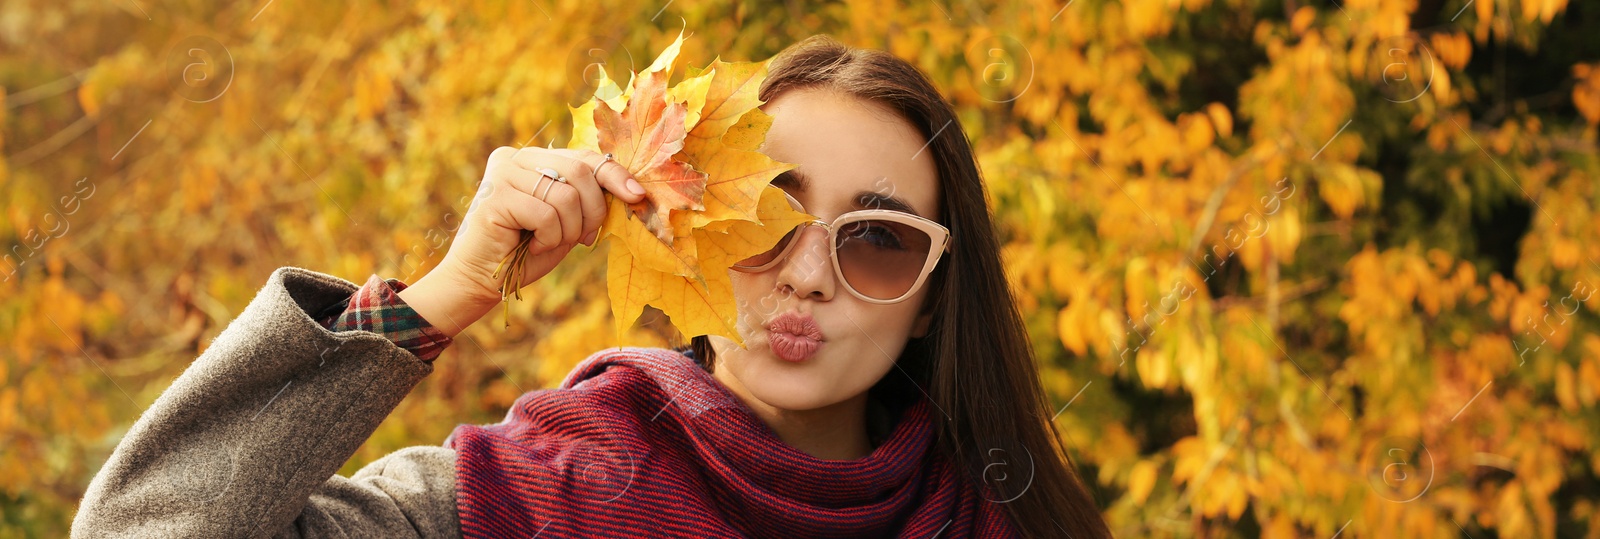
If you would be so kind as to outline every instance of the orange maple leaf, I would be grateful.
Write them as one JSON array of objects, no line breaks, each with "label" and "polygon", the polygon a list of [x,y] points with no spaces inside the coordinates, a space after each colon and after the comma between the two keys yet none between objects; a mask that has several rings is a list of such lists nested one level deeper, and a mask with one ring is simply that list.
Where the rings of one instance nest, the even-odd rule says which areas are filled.
[{"label": "orange maple leaf", "polygon": [[646,191],[645,201],[627,206],[662,242],[671,245],[674,239],[669,221],[672,210],[702,210],[707,175],[673,156],[683,149],[687,132],[683,125],[687,110],[685,104],[667,101],[666,72],[648,72],[634,79],[633,93],[623,111],[619,113],[602,101],[595,106],[594,118],[598,131],[598,144],[603,151],[613,154],[617,162],[629,170]]}]

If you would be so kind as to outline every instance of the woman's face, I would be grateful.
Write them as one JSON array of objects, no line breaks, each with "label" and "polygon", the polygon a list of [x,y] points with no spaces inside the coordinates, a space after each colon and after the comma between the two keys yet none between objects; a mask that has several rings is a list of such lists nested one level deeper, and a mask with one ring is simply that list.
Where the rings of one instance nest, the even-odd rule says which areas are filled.
[{"label": "woman's face", "polygon": [[[923,310],[929,287],[925,285],[901,302],[885,305],[866,302],[849,292],[834,270],[826,229],[805,226],[785,260],[762,272],[730,272],[740,314],[737,328],[746,342],[743,350],[726,338],[713,337],[716,377],[747,402],[752,398],[769,406],[790,411],[816,410],[862,395],[890,370],[909,338],[925,335],[930,318]],[[779,95],[763,107],[774,119],[762,151],[777,160],[798,165],[772,182],[799,201],[806,212],[829,222],[842,213],[861,209],[890,209],[896,201],[907,205],[918,215],[938,222],[938,177],[931,153],[923,151],[925,140],[911,125],[884,106],[835,91],[823,89],[794,89]],[[814,321],[817,339],[798,337],[806,317]]]}]

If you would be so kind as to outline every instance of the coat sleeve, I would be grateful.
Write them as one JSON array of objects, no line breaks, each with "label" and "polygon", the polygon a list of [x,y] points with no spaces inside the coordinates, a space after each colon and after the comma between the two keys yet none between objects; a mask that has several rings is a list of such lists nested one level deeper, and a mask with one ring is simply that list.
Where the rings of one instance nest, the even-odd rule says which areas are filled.
[{"label": "coat sleeve", "polygon": [[454,502],[454,451],[443,447],[419,447],[402,450],[370,464],[348,479],[334,474],[433,366],[381,335],[367,331],[332,332],[308,315],[349,297],[357,288],[353,282],[305,269],[286,267],[276,270],[246,308],[137,420],[89,485],[72,526],[73,537],[363,537],[456,537],[461,533]]}]

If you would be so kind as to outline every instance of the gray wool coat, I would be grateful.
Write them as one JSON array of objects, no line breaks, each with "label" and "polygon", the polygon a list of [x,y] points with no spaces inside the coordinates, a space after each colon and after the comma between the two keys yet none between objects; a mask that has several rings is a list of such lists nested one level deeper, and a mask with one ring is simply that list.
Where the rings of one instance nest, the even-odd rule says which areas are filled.
[{"label": "gray wool coat", "polygon": [[305,269],[284,267],[275,271],[247,307],[139,418],[92,481],[71,526],[73,537],[460,537],[454,494],[454,450],[436,446],[407,448],[375,461],[348,478],[334,474],[432,367],[381,335],[367,331],[331,332],[307,314],[344,300],[359,288],[354,282]]}]

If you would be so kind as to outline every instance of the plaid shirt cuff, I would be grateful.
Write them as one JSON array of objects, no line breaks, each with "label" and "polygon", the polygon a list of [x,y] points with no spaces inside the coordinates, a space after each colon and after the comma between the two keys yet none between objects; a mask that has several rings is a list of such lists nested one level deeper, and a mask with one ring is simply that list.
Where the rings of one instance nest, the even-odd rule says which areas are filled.
[{"label": "plaid shirt cuff", "polygon": [[424,362],[432,362],[453,340],[428,322],[405,303],[397,294],[409,286],[397,279],[383,279],[374,273],[347,301],[331,305],[315,318],[320,324],[334,332],[362,330],[381,334],[399,346],[411,352]]}]

